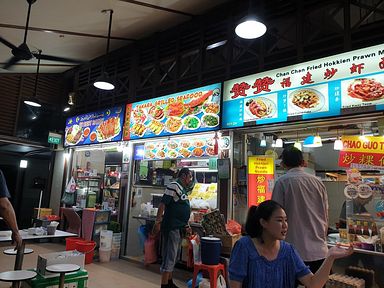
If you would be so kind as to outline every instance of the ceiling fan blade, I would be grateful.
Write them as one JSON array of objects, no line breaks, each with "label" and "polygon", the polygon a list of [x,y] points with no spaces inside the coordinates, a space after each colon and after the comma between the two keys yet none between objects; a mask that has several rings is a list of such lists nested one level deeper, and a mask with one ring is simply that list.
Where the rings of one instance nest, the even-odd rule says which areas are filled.
[{"label": "ceiling fan blade", "polygon": [[17,47],[3,38],[1,36],[0,38],[0,42],[12,49],[16,49]]},{"label": "ceiling fan blade", "polygon": [[42,54],[41,55],[33,53],[36,58],[40,58],[42,60],[46,60],[62,62],[77,64],[80,64],[85,62],[77,59],[74,59],[62,57],[48,55]]},{"label": "ceiling fan blade", "polygon": [[7,69],[14,65],[15,64],[19,61],[21,60],[16,57],[13,57],[9,59],[7,63],[3,66],[3,69]]}]

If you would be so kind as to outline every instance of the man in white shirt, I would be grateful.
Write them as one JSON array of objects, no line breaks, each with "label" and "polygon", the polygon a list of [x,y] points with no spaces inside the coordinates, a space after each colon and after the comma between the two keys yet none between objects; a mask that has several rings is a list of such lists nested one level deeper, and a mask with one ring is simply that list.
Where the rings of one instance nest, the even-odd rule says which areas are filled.
[{"label": "man in white shirt", "polygon": [[288,218],[288,231],[286,241],[293,244],[306,264],[309,266],[311,271],[315,273],[326,257],[328,250],[326,240],[327,240],[328,220],[328,200],[326,188],[322,182],[315,176],[305,172],[303,167],[305,164],[301,150],[292,146],[285,148],[282,154],[282,166],[288,170],[286,174],[280,177],[276,182],[273,190],[272,199],[284,207]]}]

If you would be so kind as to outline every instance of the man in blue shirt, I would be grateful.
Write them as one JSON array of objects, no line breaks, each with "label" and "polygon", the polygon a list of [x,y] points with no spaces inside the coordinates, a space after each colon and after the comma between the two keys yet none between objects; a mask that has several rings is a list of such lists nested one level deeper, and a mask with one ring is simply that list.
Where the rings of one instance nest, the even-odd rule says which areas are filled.
[{"label": "man in blue shirt", "polygon": [[188,197],[188,193],[193,189],[193,178],[191,172],[188,168],[182,168],[178,174],[177,180],[169,184],[166,189],[159,206],[155,224],[154,227],[154,233],[159,233],[161,223],[162,239],[162,264],[160,268],[161,274],[161,288],[176,288],[178,287],[172,282],[172,274],[176,261],[182,238],[181,232],[185,229],[187,233],[191,233],[191,229],[188,224],[190,213],[190,205]]},{"label": "man in blue shirt", "polygon": [[7,187],[6,183],[5,178],[1,170],[0,171],[0,216],[3,217],[5,221],[11,229],[12,231],[12,244],[16,244],[15,250],[16,249],[21,248],[22,243],[22,239],[19,233],[19,231],[14,210],[8,198],[10,198],[10,194]]}]

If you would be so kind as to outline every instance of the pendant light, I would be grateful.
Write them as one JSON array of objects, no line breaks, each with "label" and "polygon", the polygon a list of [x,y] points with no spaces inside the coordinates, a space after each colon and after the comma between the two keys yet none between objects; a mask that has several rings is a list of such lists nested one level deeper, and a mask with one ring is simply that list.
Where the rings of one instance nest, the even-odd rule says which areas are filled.
[{"label": "pendant light", "polygon": [[339,133],[337,129],[337,138],[334,143],[334,150],[342,150],[343,148],[343,143],[339,135]]},{"label": "pendant light", "polygon": [[294,144],[294,147],[300,150],[301,152],[302,150],[302,146],[299,140],[298,132],[297,130],[297,135],[296,140]]},{"label": "pendant light", "polygon": [[[102,75],[96,79],[96,81],[92,84],[97,88],[103,90],[113,90],[115,87],[110,80],[109,76],[106,71],[105,73],[104,66],[103,68]],[[109,22],[108,35],[107,42],[106,55],[106,59],[105,63],[109,62],[108,61],[108,57],[110,41],[111,28],[112,22],[112,18],[113,10],[111,9],[101,10],[102,13],[110,12]]]},{"label": "pendant light", "polygon": [[255,14],[255,10],[252,4],[254,0],[250,0],[249,4],[249,8],[248,15],[241,19],[235,29],[235,33],[241,38],[248,39],[255,39],[260,37],[265,34],[267,29],[265,24],[262,23]]},{"label": "pendant light", "polygon": [[37,68],[35,79],[34,92],[32,96],[32,97],[25,99],[24,102],[27,105],[35,107],[40,107],[42,106],[40,102],[38,101],[37,96],[37,88],[39,75],[40,61],[41,50],[38,50],[39,55],[38,59]]},{"label": "pendant light", "polygon": [[322,140],[317,131],[316,136],[312,135],[311,135],[306,138],[305,139],[303,145],[305,147],[310,147],[314,148],[318,147],[322,147]]}]

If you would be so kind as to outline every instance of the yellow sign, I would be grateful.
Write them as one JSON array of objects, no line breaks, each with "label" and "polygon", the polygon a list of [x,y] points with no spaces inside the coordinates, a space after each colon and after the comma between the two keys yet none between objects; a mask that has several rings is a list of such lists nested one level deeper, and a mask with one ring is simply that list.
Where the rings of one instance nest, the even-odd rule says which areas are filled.
[{"label": "yellow sign", "polygon": [[275,168],[274,161],[274,157],[272,156],[258,155],[260,156],[252,156],[248,157],[248,174],[274,174],[274,166]]},{"label": "yellow sign", "polygon": [[342,151],[350,152],[383,153],[384,149],[384,138],[383,136],[379,137],[373,136],[342,136],[343,147]]}]

